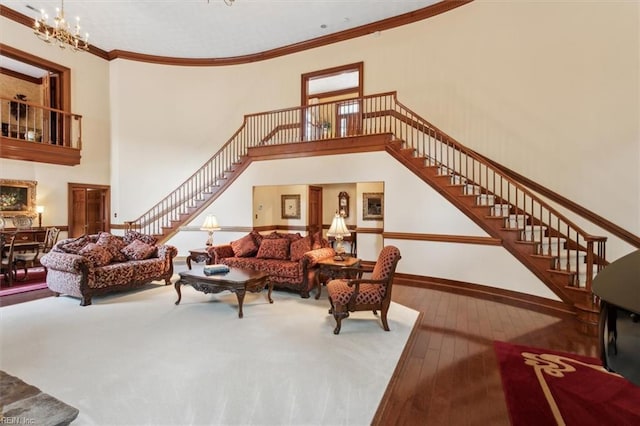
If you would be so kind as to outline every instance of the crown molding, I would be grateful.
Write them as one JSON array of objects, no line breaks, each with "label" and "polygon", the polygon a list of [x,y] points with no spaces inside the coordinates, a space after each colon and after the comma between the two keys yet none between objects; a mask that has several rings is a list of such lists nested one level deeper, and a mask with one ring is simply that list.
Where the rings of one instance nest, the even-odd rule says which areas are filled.
[{"label": "crown molding", "polygon": [[[115,49],[107,52],[90,44],[89,52],[106,60],[122,59],[166,65],[191,66],[219,66],[236,65],[267,60],[351,39],[394,28],[426,19],[446,12],[469,3],[474,0],[444,0],[427,7],[348,30],[257,53],[232,57],[210,58],[182,58],[151,55]],[[3,5],[0,9],[0,15],[21,24],[32,27],[33,19]]]}]

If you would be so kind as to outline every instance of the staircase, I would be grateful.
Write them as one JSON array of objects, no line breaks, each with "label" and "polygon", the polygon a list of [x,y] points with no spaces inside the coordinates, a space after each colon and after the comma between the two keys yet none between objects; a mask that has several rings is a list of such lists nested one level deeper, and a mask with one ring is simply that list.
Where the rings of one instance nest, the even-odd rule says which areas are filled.
[{"label": "staircase", "polygon": [[590,287],[593,276],[604,264],[604,237],[595,237],[583,232],[565,219],[549,210],[524,189],[510,182],[511,188],[504,182],[499,186],[505,191],[495,194],[495,187],[473,183],[453,170],[440,164],[415,155],[413,149],[408,149],[396,144],[389,144],[388,152],[444,196],[449,201],[456,206],[491,236],[502,240],[502,245],[542,281],[564,302],[590,311],[593,307]]},{"label": "staircase", "polygon": [[[562,301],[575,308],[579,318],[586,323],[596,324],[598,308],[590,287],[593,277],[606,265],[605,252],[606,238],[590,235],[554,209],[522,184],[506,176],[498,167],[456,141],[397,101],[395,92],[357,98],[359,124],[358,140],[362,142],[367,137],[388,136],[386,151],[441,194],[490,235],[501,240],[504,247],[553,291]],[[330,155],[338,153],[329,140],[347,135],[339,134],[339,126],[332,126],[333,133],[320,135],[311,134],[304,118],[309,112],[304,106],[282,110],[245,116],[242,126],[214,156],[185,182],[150,210],[134,221],[126,222],[127,228],[157,235],[162,241],[170,238],[181,226],[200,213],[223,192],[252,161],[248,151],[270,149],[282,158],[294,156],[308,142],[313,141],[318,150],[314,155]],[[326,117],[337,116],[336,102],[314,105]],[[349,148],[362,151],[372,149],[365,143],[349,143]]]}]

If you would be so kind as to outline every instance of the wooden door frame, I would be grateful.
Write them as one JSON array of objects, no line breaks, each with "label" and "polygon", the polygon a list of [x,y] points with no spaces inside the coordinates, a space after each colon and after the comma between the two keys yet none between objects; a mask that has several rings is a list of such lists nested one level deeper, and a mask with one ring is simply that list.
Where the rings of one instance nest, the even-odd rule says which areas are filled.
[{"label": "wooden door frame", "polygon": [[364,91],[364,61],[350,64],[334,67],[302,74],[301,77],[301,110],[300,114],[301,132],[301,136],[302,140],[306,140],[307,136],[306,131],[306,123],[305,118],[306,108],[309,104],[308,84],[310,80],[324,77],[328,77],[341,74],[350,71],[358,71],[358,86],[353,88],[343,89],[314,94],[313,97],[324,98],[341,95],[347,93],[357,92],[357,97],[362,99]]},{"label": "wooden door frame", "polygon": [[[2,56],[45,70],[49,73],[56,76],[55,90],[54,96],[49,96],[50,104],[43,104],[43,106],[52,108],[66,112],[70,114],[72,109],[71,100],[71,69],[27,52],[23,51],[2,43],[0,43],[0,51]],[[64,136],[63,132],[65,128],[71,129],[70,118],[56,112],[49,112],[47,120],[49,139],[57,145],[64,145]],[[44,135],[44,129],[42,129]]]},{"label": "wooden door frame", "polygon": [[[364,72],[364,61],[320,70],[302,74],[301,77],[301,106],[307,106],[309,97],[308,92],[308,81],[312,79],[323,77],[327,77],[340,74],[348,71],[357,70],[359,74],[358,75],[359,80],[357,89],[358,97],[362,97],[364,92],[364,80],[363,76]],[[323,93],[321,95],[325,97],[343,93],[344,89],[339,91]],[[349,89],[351,91],[355,91],[350,89]]]},{"label": "wooden door frame", "polygon": [[73,226],[73,200],[72,195],[74,190],[82,189],[83,190],[99,190],[104,191],[105,200],[104,211],[104,230],[109,233],[111,229],[111,224],[110,219],[111,215],[110,204],[110,186],[108,185],[85,184],[81,183],[73,183],[69,182],[67,185],[68,201],[68,228],[71,230]]},{"label": "wooden door frame", "polygon": [[307,227],[308,231],[311,231],[312,224],[311,223],[311,217],[312,215],[310,198],[311,191],[318,191],[319,195],[318,211],[320,223],[318,224],[319,228],[318,230],[322,231],[323,225],[323,193],[324,189],[322,186],[312,185],[308,185],[308,191],[309,193],[307,207]]},{"label": "wooden door frame", "polygon": [[57,92],[59,104],[55,108],[71,113],[71,69],[53,62],[2,43],[0,43],[0,48],[2,55],[7,57],[57,74],[59,79],[58,83]]}]

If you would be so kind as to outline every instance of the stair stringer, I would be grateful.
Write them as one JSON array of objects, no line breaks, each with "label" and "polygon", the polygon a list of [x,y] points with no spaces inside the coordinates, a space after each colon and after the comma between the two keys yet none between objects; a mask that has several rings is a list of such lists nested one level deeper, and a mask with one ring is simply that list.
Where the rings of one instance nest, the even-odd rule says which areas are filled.
[{"label": "stair stringer", "polygon": [[209,193],[206,193],[205,197],[195,201],[194,206],[188,208],[188,212],[181,214],[178,220],[172,221],[170,227],[162,227],[162,234],[154,234],[160,243],[165,243],[176,234],[179,232],[180,227],[199,215],[230,187],[233,183],[254,160],[248,156],[242,156],[240,162],[234,164],[233,169],[225,171],[224,177],[217,180],[225,182],[220,185],[214,186],[215,190]]},{"label": "stair stringer", "polygon": [[[531,255],[535,253],[533,245],[529,250],[525,245],[515,243],[516,239],[507,237],[493,225],[479,215],[474,213],[470,206],[462,202],[459,195],[454,195],[454,186],[443,184],[443,179],[436,179],[430,174],[426,172],[426,167],[419,162],[408,158],[406,154],[395,145],[389,144],[386,151],[418,177],[430,186],[492,237],[499,239],[506,250],[517,259],[565,303],[571,306],[575,305],[576,299],[564,286],[557,284],[550,275],[549,266],[541,266],[541,262],[534,261]],[[587,293],[585,290],[579,293]]]}]

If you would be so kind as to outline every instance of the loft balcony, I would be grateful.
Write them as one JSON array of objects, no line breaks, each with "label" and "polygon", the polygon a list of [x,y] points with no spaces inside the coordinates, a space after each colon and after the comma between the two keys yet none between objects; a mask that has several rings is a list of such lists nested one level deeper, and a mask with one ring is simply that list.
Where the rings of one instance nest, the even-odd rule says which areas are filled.
[{"label": "loft balcony", "polygon": [[0,97],[0,115],[1,119],[0,146],[0,157],[10,159],[39,162],[71,166],[80,164],[82,141],[82,131],[80,115],[19,100]]}]

